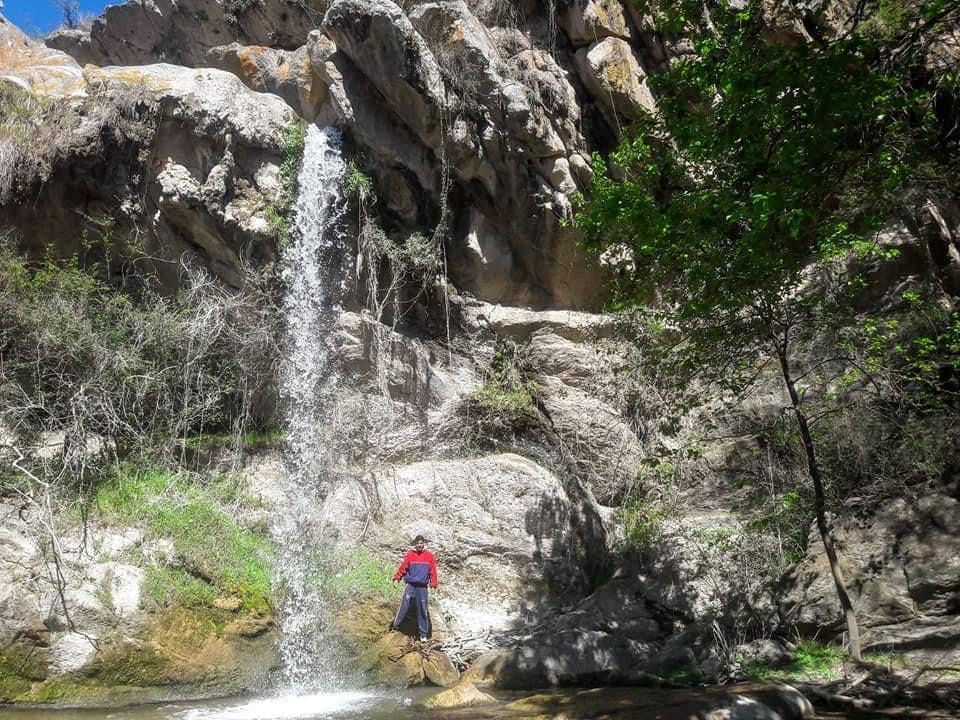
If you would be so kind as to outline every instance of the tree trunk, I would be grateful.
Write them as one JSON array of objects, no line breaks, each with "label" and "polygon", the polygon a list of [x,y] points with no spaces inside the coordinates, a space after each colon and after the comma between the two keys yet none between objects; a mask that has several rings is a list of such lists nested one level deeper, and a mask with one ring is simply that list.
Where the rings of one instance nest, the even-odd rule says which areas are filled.
[{"label": "tree trunk", "polygon": [[841,607],[843,611],[849,638],[849,649],[851,657],[859,662],[862,658],[859,631],[855,613],[847,589],[839,563],[832,535],[826,521],[825,508],[825,501],[822,478],[814,450],[814,446],[807,418],[802,408],[799,396],[791,372],[785,346],[775,343],[784,382],[787,388],[805,452],[808,470],[814,489],[814,502],[817,525],[825,550]]}]

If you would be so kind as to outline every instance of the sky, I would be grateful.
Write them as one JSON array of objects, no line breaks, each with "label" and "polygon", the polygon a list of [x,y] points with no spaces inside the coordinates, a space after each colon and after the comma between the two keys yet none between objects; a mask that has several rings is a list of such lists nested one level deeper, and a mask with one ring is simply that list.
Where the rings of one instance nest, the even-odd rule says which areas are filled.
[{"label": "sky", "polygon": [[[45,35],[58,27],[62,22],[62,14],[57,8],[55,0],[0,0],[2,6],[1,13],[14,24],[29,34],[34,35]],[[119,4],[123,0],[73,0],[78,2],[81,15],[99,15],[107,4]]]}]

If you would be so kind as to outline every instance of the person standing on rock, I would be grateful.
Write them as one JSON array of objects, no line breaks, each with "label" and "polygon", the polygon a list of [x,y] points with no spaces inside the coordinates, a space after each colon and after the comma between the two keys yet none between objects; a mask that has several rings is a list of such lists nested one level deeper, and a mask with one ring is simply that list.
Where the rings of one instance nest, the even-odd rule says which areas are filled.
[{"label": "person standing on rock", "polygon": [[405,581],[406,585],[397,615],[390,628],[392,632],[397,630],[409,611],[411,604],[415,605],[417,616],[419,640],[425,641],[429,633],[428,591],[427,586],[436,590],[438,582],[436,564],[432,553],[425,549],[426,539],[423,535],[417,535],[413,542],[413,549],[407,552],[393,578],[393,582]]}]

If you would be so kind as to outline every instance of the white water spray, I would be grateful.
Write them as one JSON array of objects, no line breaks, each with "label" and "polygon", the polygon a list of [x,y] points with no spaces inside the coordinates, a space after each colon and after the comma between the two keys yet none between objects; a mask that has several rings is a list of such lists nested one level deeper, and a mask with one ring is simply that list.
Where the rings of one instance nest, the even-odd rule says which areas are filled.
[{"label": "white water spray", "polygon": [[280,650],[286,687],[295,692],[340,686],[334,654],[323,634],[324,599],[312,575],[317,569],[311,521],[324,491],[327,441],[333,428],[327,418],[337,387],[338,377],[330,371],[326,339],[343,305],[351,259],[344,232],[345,199],[342,190],[346,169],[341,150],[341,138],[338,131],[311,126],[307,130],[302,168],[298,177],[299,191],[292,212],[291,239],[283,254],[285,288],[284,311],[288,346],[286,362],[280,373],[280,391],[287,436],[287,496],[273,532],[280,548],[279,571],[285,597],[280,611],[282,636]]}]

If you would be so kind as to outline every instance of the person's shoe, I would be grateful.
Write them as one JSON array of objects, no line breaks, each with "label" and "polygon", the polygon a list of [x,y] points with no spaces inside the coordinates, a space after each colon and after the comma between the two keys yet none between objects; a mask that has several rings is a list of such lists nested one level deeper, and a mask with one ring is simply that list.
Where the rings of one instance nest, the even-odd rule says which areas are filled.
[{"label": "person's shoe", "polygon": [[422,633],[419,637],[419,641],[422,642],[426,642],[428,638],[427,637],[426,635],[422,635]]}]

